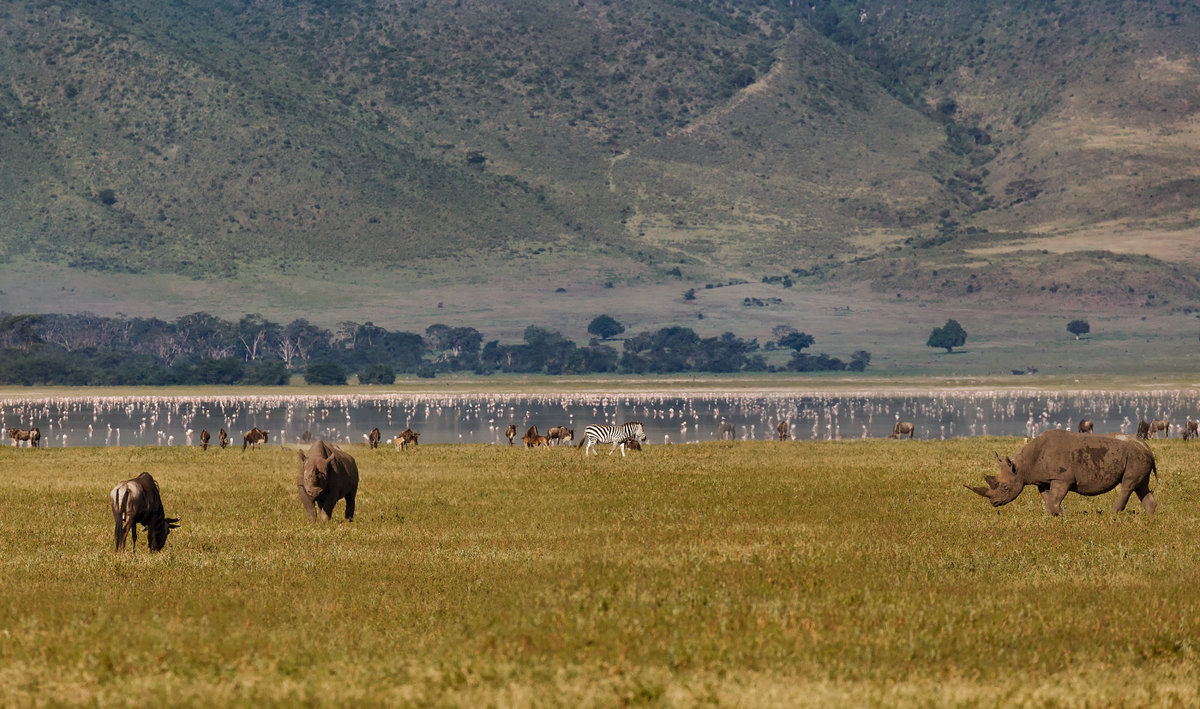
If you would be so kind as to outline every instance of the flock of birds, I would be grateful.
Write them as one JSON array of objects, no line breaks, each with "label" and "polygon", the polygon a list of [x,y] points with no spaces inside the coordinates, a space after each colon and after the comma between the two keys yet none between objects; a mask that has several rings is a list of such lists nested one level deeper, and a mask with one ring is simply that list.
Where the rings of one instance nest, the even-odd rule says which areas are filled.
[{"label": "flock of birds", "polygon": [[984,435],[1034,436],[1052,427],[1073,430],[1080,418],[1092,418],[1098,430],[1135,433],[1140,419],[1173,418],[1183,421],[1185,413],[1200,410],[1196,392],[1163,391],[1141,392],[1089,391],[1060,392],[964,390],[934,394],[910,392],[688,394],[660,393],[537,395],[520,394],[440,395],[433,394],[209,397],[173,396],[116,397],[96,396],[0,399],[0,424],[4,429],[40,427],[45,446],[197,445],[201,430],[227,429],[232,440],[256,426],[270,433],[272,441],[287,444],[301,441],[305,431],[315,438],[344,443],[364,442],[374,426],[385,432],[407,428],[420,430],[424,442],[508,444],[503,432],[510,423],[523,430],[533,423],[543,428],[641,420],[655,443],[688,443],[717,439],[722,422],[732,423],[739,439],[774,439],[778,422],[787,421],[791,439],[830,440],[889,436],[896,420],[913,421],[917,438],[932,439]]}]

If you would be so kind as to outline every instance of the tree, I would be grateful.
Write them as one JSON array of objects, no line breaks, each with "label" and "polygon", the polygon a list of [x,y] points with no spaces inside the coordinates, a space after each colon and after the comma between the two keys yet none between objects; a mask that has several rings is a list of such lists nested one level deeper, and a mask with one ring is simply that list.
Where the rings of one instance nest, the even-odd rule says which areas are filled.
[{"label": "tree", "polygon": [[816,341],[813,337],[805,333],[796,331],[792,331],[784,335],[778,341],[778,345],[793,349],[798,352],[811,346]]},{"label": "tree", "polygon": [[610,339],[624,332],[626,328],[613,318],[607,315],[599,315],[590,322],[587,328],[587,332],[601,339]]},{"label": "tree", "polygon": [[1071,321],[1067,324],[1066,328],[1071,334],[1075,335],[1076,340],[1080,339],[1080,336],[1090,332],[1090,324],[1085,320],[1077,319]]},{"label": "tree", "polygon": [[955,319],[948,319],[942,327],[935,327],[932,331],[927,342],[928,347],[945,348],[948,353],[952,351],[953,347],[964,345],[967,338],[967,333]]}]

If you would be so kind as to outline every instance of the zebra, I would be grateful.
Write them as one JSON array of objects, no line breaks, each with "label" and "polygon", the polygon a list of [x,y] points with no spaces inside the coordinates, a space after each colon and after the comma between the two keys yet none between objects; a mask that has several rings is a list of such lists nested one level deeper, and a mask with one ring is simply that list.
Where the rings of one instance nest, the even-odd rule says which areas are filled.
[{"label": "zebra", "polygon": [[645,443],[647,439],[642,422],[632,421],[619,425],[590,424],[585,429],[579,445],[583,450],[585,456],[594,449],[597,443],[612,443],[611,455],[620,445],[623,458],[625,454],[624,441],[631,438]]}]

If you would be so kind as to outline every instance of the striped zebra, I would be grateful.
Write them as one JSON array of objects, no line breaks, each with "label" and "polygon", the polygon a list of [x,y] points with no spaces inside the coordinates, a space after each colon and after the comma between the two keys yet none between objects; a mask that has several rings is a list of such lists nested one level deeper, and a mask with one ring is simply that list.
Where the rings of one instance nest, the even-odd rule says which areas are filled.
[{"label": "striped zebra", "polygon": [[585,429],[579,446],[583,449],[585,456],[590,452],[594,452],[594,447],[599,443],[612,443],[609,456],[620,446],[623,458],[625,454],[624,441],[631,438],[645,443],[647,439],[642,422],[633,421],[618,425],[590,424]]}]

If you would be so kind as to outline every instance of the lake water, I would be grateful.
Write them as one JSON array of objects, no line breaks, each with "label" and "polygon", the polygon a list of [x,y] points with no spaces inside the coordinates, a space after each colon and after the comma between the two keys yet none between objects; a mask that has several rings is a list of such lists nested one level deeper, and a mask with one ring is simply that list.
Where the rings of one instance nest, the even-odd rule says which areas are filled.
[{"label": "lake water", "polygon": [[0,399],[0,423],[4,428],[37,426],[49,446],[160,445],[198,445],[202,428],[211,432],[214,446],[220,427],[229,431],[231,443],[241,444],[241,433],[257,426],[270,432],[269,444],[296,444],[307,430],[316,438],[359,443],[373,427],[379,427],[386,442],[408,426],[421,434],[421,443],[508,444],[503,432],[509,423],[516,424],[519,438],[531,424],[543,432],[555,425],[576,429],[576,443],[587,423],[644,422],[650,443],[687,443],[717,439],[721,421],[733,423],[738,439],[772,439],[778,422],[788,420],[792,437],[803,441],[888,437],[896,420],[913,421],[919,440],[988,435],[1032,436],[1051,427],[1075,429],[1081,417],[1093,419],[1096,432],[1135,432],[1140,419],[1171,418],[1174,436],[1187,417],[1200,418],[1200,396],[1195,392],[1138,392],[1082,391],[1062,393],[966,391],[939,395],[779,393],[681,396],[676,394],[486,395],[378,395],[215,397],[73,397]]}]

